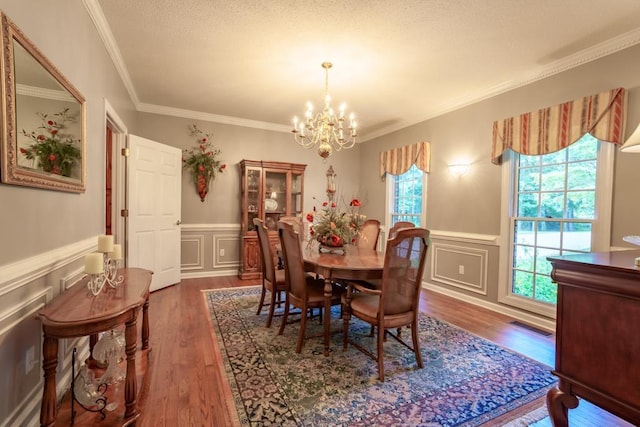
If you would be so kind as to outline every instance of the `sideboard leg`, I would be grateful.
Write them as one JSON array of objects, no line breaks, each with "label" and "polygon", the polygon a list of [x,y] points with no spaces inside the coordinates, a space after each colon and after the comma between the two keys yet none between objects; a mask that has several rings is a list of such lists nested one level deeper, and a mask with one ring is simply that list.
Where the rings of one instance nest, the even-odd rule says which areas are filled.
[{"label": "sideboard leg", "polygon": [[136,399],[137,389],[136,366],[135,358],[137,337],[136,318],[126,323],[125,334],[125,349],[127,365],[125,384],[125,403],[126,407],[125,414],[125,419],[128,419],[137,415],[138,412]]},{"label": "sideboard leg", "polygon": [[49,427],[54,425],[57,414],[56,379],[56,369],[58,362],[57,358],[58,352],[58,339],[49,337],[45,335],[43,345],[43,359],[44,381],[43,395],[41,407],[40,422],[42,427]]},{"label": "sideboard leg", "polygon": [[144,350],[149,348],[149,320],[148,316],[149,300],[148,296],[143,306],[142,311],[143,315],[142,322],[142,349]]},{"label": "sideboard leg", "polygon": [[550,416],[551,422],[554,427],[568,427],[568,409],[573,409],[577,407],[579,402],[576,397],[559,389],[558,387],[550,388],[546,398],[548,411]]}]

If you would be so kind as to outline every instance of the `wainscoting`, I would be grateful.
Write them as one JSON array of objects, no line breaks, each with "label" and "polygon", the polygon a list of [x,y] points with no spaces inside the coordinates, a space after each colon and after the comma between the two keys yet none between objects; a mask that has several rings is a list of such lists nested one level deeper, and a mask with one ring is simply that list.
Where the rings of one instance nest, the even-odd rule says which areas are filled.
[{"label": "wainscoting", "polygon": [[[37,318],[37,312],[56,296],[74,284],[83,275],[83,259],[85,254],[96,249],[96,236],[61,248],[0,267],[0,340],[2,344],[0,352],[0,363],[3,367],[6,380],[0,384],[0,395],[5,397],[0,403],[0,426],[31,425],[38,424],[43,383],[42,374],[42,336],[41,325]],[[88,355],[88,338],[69,340],[60,340],[57,374],[57,390],[59,396],[68,389],[71,379],[71,354],[74,347],[78,347],[78,359],[83,361]]]},{"label": "wainscoting", "polygon": [[237,275],[240,264],[240,224],[183,224],[181,236],[181,266],[182,278],[192,278]]}]

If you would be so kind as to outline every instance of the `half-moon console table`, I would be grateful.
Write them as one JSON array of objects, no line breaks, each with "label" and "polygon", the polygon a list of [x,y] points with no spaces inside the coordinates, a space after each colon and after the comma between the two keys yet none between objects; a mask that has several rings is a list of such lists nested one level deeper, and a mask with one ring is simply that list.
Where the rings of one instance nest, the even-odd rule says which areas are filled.
[{"label": "half-moon console table", "polygon": [[57,417],[56,377],[56,369],[58,362],[58,339],[86,336],[93,336],[92,345],[98,333],[110,330],[124,324],[125,329],[126,376],[124,390],[125,404],[124,423],[128,424],[135,421],[140,415],[137,406],[136,352],[137,318],[141,306],[143,311],[142,328],[142,349],[149,349],[148,303],[152,272],[138,268],[119,269],[124,278],[124,283],[114,289],[107,285],[97,296],[93,296],[86,287],[88,277],[82,279],[72,287],[55,298],[38,313],[42,323],[43,335],[43,356],[44,386],[40,418],[41,426],[49,427],[54,425]]},{"label": "half-moon console table", "polygon": [[640,383],[640,267],[634,266],[634,259],[640,256],[640,250],[579,254],[548,258],[553,267],[551,277],[558,285],[555,369],[552,373],[559,377],[559,384],[547,393],[547,405],[554,427],[568,427],[568,409],[576,408],[580,397],[636,425],[640,425],[640,394],[638,390]]}]

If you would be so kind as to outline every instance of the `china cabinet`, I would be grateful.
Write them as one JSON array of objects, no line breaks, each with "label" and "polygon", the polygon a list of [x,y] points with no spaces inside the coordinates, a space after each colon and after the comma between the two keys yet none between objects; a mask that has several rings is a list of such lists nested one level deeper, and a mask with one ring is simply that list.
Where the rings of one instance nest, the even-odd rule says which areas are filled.
[{"label": "china cabinet", "polygon": [[303,211],[304,172],[307,165],[272,161],[264,161],[242,160],[240,164],[242,177],[241,182],[241,210],[242,214],[241,225],[241,262],[239,276],[243,279],[260,278],[261,274],[260,250],[257,238],[257,234],[253,222],[254,218],[259,218],[263,220],[269,231],[269,238],[274,246],[278,241],[277,230],[277,222],[281,217],[301,215]]}]

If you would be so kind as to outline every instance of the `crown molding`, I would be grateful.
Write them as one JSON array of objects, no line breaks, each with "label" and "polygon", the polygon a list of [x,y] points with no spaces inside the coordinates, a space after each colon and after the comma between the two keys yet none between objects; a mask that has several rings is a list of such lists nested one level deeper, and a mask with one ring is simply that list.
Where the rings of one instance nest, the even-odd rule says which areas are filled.
[{"label": "crown molding", "polygon": [[60,101],[73,102],[77,103],[77,100],[69,93],[63,90],[48,89],[44,88],[21,84],[16,83],[16,94],[21,95],[40,98]]},{"label": "crown molding", "polygon": [[115,40],[101,8],[97,0],[82,0],[84,5],[96,28],[102,40],[104,45],[114,64],[133,103],[136,109],[140,101],[127,69],[117,44]]},{"label": "crown molding", "polygon": [[252,128],[289,133],[291,132],[291,126],[273,123],[214,114],[152,104],[142,103],[137,104],[137,111],[199,120]]},{"label": "crown molding", "polygon": [[[360,137],[360,142],[365,142],[476,103],[587,63],[640,43],[640,27],[628,32],[531,71],[522,75],[518,78],[489,87],[468,97],[461,98],[442,104],[428,112],[422,118],[412,121],[395,124],[391,126],[383,128]],[[290,126],[276,123],[265,122],[151,104],[141,103],[138,97],[126,67],[108,24],[97,0],[82,0],[128,92],[135,107],[138,111],[213,122],[245,127],[282,132],[290,132]]]}]

